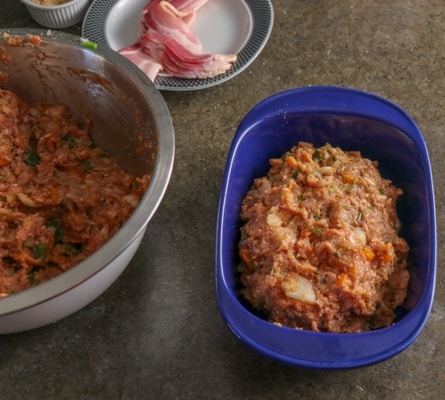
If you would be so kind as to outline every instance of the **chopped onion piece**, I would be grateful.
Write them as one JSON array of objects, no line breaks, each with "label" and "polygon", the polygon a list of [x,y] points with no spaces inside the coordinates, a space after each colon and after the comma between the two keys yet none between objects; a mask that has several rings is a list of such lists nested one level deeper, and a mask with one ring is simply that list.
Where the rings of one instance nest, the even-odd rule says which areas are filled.
[{"label": "chopped onion piece", "polygon": [[293,276],[292,279],[287,280],[282,284],[284,291],[285,289],[286,296],[308,303],[312,304],[316,303],[316,297],[315,292],[311,283],[309,280],[301,276]]},{"label": "chopped onion piece", "polygon": [[278,227],[282,225],[282,221],[278,214],[274,211],[277,209],[272,208],[268,214],[267,217],[267,224],[272,227]]}]

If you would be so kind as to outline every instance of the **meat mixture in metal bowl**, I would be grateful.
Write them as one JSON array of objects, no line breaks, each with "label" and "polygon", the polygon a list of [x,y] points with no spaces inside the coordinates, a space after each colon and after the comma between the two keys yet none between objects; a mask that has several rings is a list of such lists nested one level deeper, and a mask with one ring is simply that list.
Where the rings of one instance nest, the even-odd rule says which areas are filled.
[{"label": "meat mixture in metal bowl", "polygon": [[270,160],[271,167],[267,176],[256,179],[243,201],[241,211],[242,226],[239,247],[242,294],[257,309],[264,311],[272,323],[280,325],[319,332],[360,332],[390,326],[395,318],[395,309],[405,300],[409,278],[407,267],[408,244],[398,235],[401,225],[396,213],[396,200],[403,193],[380,175],[377,162],[364,158],[356,151],[347,152],[327,144],[316,149],[312,144],[301,142],[280,158]]},{"label": "meat mixture in metal bowl", "polygon": [[151,176],[135,177],[122,170],[114,159],[95,145],[89,135],[88,120],[85,127],[79,127],[66,106],[59,104],[27,104],[10,91],[0,90],[0,298],[23,290],[60,274],[86,258],[112,237],[132,213],[148,185]]}]

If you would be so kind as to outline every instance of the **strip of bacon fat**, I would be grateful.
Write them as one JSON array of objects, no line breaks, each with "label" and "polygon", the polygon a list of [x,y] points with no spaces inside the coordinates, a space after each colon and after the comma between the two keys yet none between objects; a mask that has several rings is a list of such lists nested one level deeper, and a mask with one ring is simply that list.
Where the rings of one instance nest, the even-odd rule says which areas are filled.
[{"label": "strip of bacon fat", "polygon": [[186,23],[181,19],[186,15],[180,12],[170,3],[168,1],[162,0],[156,6],[151,8],[151,12],[143,14],[143,25],[145,32],[153,30],[161,32],[166,35],[173,38],[190,51],[198,53],[203,49],[200,42],[187,23]]},{"label": "strip of bacon fat", "polygon": [[237,55],[211,54],[196,54],[189,51],[174,39],[155,31],[148,31],[141,40],[140,44],[143,52],[149,55],[152,59],[156,60],[163,66],[163,70],[174,76],[178,76],[184,78],[207,78],[216,76],[225,72],[232,67],[232,63],[236,61]]},{"label": "strip of bacon fat", "polygon": [[[169,3],[174,7],[179,18],[180,18],[190,26],[195,15],[195,11],[209,0],[170,0]],[[145,6],[142,12],[142,20],[144,19],[145,15],[150,13],[162,0],[152,0]]]},{"label": "strip of bacon fat", "polygon": [[136,65],[154,82],[157,75],[162,69],[162,65],[157,62],[152,58],[147,55],[143,50],[139,43],[138,43],[120,50],[119,53],[125,57]]},{"label": "strip of bacon fat", "polygon": [[206,3],[209,0],[171,0],[170,3],[178,10],[183,14],[182,20],[190,26],[196,14],[196,10]]},{"label": "strip of bacon fat", "polygon": [[200,41],[192,31],[190,26],[197,9],[209,0],[151,0],[141,13],[140,23],[142,32],[137,43],[119,50],[119,53],[134,63],[153,81],[161,71],[177,77],[188,78],[207,78],[216,76],[225,72],[230,69],[237,58],[236,54],[203,54]]}]

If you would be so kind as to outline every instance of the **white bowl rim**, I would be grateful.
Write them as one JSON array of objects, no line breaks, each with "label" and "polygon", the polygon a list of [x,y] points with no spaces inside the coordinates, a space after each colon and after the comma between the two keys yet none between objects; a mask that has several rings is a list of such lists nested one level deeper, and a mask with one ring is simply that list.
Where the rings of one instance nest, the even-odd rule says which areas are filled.
[{"label": "white bowl rim", "polygon": [[[31,0],[20,0],[22,3],[28,6],[32,7],[36,9],[52,11],[50,10],[58,10],[60,9],[67,8],[73,5],[73,3],[85,1],[85,0],[68,0],[67,2],[59,5],[43,5],[35,3]],[[90,0],[86,0],[88,3],[89,1]]]}]

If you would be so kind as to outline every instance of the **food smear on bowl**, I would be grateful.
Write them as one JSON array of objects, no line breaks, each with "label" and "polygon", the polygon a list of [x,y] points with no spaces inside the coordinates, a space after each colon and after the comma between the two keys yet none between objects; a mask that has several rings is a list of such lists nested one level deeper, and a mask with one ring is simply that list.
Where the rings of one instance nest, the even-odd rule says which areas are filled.
[{"label": "food smear on bowl", "polygon": [[73,0],[32,0],[33,3],[46,6],[55,6],[64,4],[69,2]]},{"label": "food smear on bowl", "polygon": [[125,172],[109,154],[95,146],[89,134],[90,121],[86,120],[82,126],[74,119],[68,107],[62,104],[27,104],[12,91],[0,89],[0,297],[4,297],[31,287],[58,275],[82,261],[98,249],[114,235],[131,215],[146,189],[151,178],[149,174],[137,177]]},{"label": "food smear on bowl", "polygon": [[215,77],[224,73],[231,69],[237,58],[237,54],[208,54],[202,53],[202,46],[199,40],[192,30],[191,26],[197,10],[205,3],[212,0],[152,0],[144,8],[140,17],[140,33],[138,42],[117,51],[138,66],[153,82],[158,74],[162,72],[176,77],[189,79],[198,78],[202,79]]},{"label": "food smear on bowl", "polygon": [[240,214],[242,222],[239,246],[240,263],[239,268],[243,295],[253,307],[265,313],[270,321],[278,325],[312,331],[344,333],[361,332],[387,327],[395,321],[395,309],[402,304],[407,294],[409,275],[407,267],[408,244],[399,234],[401,226],[396,210],[396,201],[404,193],[380,174],[377,162],[362,157],[359,151],[346,151],[328,144],[317,148],[306,142],[300,142],[280,158],[270,160],[271,167],[266,176],[257,178],[243,200]]}]

